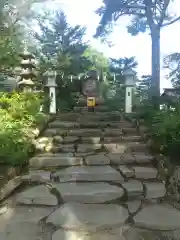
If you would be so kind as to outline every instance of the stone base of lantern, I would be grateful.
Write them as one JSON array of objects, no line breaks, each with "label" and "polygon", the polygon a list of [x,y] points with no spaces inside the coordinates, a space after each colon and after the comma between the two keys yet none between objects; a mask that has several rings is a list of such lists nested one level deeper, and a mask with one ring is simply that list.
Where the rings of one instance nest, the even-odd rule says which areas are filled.
[{"label": "stone base of lantern", "polygon": [[132,113],[132,87],[127,86],[126,88],[125,95],[125,113]]}]

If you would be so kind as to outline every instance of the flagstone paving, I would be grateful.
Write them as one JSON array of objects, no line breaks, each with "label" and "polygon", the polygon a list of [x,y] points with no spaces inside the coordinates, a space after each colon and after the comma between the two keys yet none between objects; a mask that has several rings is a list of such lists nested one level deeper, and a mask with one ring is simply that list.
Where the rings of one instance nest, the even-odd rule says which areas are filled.
[{"label": "flagstone paving", "polygon": [[102,112],[98,111],[93,113],[83,112],[78,108],[78,112],[59,114],[54,121],[50,123],[42,136],[35,140],[38,153],[29,160],[29,173],[21,176],[22,188],[1,205],[0,212],[0,240],[107,240],[121,240],[178,239],[180,226],[180,211],[163,201],[166,194],[166,187],[158,178],[158,172],[154,165],[155,160],[142,140],[133,124],[121,118],[120,112]]}]

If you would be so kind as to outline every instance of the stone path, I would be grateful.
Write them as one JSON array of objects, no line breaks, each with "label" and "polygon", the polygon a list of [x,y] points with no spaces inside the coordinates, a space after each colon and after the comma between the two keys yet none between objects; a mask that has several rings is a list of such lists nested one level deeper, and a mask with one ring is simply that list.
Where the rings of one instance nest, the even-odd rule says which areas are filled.
[{"label": "stone path", "polygon": [[173,230],[180,229],[180,212],[169,204],[163,202],[166,192],[164,184],[158,180],[158,171],[153,165],[154,157],[150,155],[146,146],[131,123],[121,119],[120,113],[114,112],[99,112],[91,113],[85,112],[83,113],[65,113],[58,116],[54,121],[49,124],[49,128],[44,132],[44,136],[36,140],[36,145],[39,152],[36,156],[30,159],[30,169],[28,174],[20,178],[26,185],[0,208],[0,240],[91,240],[125,240],[174,239],[173,234],[179,236],[179,232]]}]

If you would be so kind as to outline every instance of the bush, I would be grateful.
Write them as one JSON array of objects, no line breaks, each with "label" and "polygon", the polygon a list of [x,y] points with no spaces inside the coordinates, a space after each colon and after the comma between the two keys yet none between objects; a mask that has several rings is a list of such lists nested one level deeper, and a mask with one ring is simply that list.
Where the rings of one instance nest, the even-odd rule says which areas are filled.
[{"label": "bush", "polygon": [[24,164],[28,159],[29,154],[33,151],[32,140],[30,136],[29,131],[32,127],[45,121],[46,115],[40,112],[40,107],[43,103],[44,99],[45,99],[43,95],[34,93],[1,93],[0,98],[0,107],[1,105],[0,114],[0,163],[4,163],[14,165],[20,164]]},{"label": "bush", "polygon": [[149,137],[154,141],[152,141],[153,143],[152,150],[159,153],[163,154],[165,156],[170,157],[172,163],[176,164],[180,162],[179,160],[180,152],[180,109],[179,105],[177,105],[172,109],[167,109],[157,110],[153,109],[152,105],[144,105],[140,107],[142,108],[138,108],[137,115],[138,120],[143,119],[145,124],[149,129],[149,134],[148,132]]},{"label": "bush", "polygon": [[162,110],[156,113],[153,118],[153,123],[151,128],[152,136],[152,137],[157,145],[158,143],[161,153],[166,156],[170,156],[172,160],[173,161],[177,162],[179,160],[180,152],[180,109],[179,107],[175,109],[177,110],[168,109],[170,110]]}]

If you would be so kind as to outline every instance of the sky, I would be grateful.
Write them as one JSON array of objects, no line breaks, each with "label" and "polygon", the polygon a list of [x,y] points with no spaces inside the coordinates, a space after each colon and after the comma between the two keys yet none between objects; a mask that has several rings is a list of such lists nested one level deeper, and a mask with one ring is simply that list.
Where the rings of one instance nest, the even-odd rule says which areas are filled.
[{"label": "sky", "polygon": [[[64,10],[67,16],[68,22],[72,25],[78,24],[83,25],[87,27],[87,34],[86,39],[90,41],[91,45],[96,48],[107,56],[115,58],[124,57],[128,57],[135,56],[138,62],[138,67],[137,71],[139,76],[151,73],[151,46],[150,35],[142,33],[135,37],[127,33],[126,25],[130,19],[126,17],[121,19],[117,24],[114,29],[113,34],[109,37],[113,44],[113,47],[109,47],[101,43],[100,40],[95,39],[92,37],[95,32],[100,18],[95,14],[95,10],[100,6],[102,1],[100,0],[55,0],[55,3],[50,6],[55,6],[55,8],[60,8]],[[164,28],[161,32],[161,61],[163,66],[163,58],[167,55],[173,52],[180,52],[180,35],[176,29],[180,29],[180,24],[176,23],[172,25]],[[171,83],[166,77],[167,72],[162,68],[161,71],[161,88],[171,87]],[[178,7],[180,10],[180,0],[174,0],[174,4],[171,6],[171,10],[174,14],[178,14]]]}]

